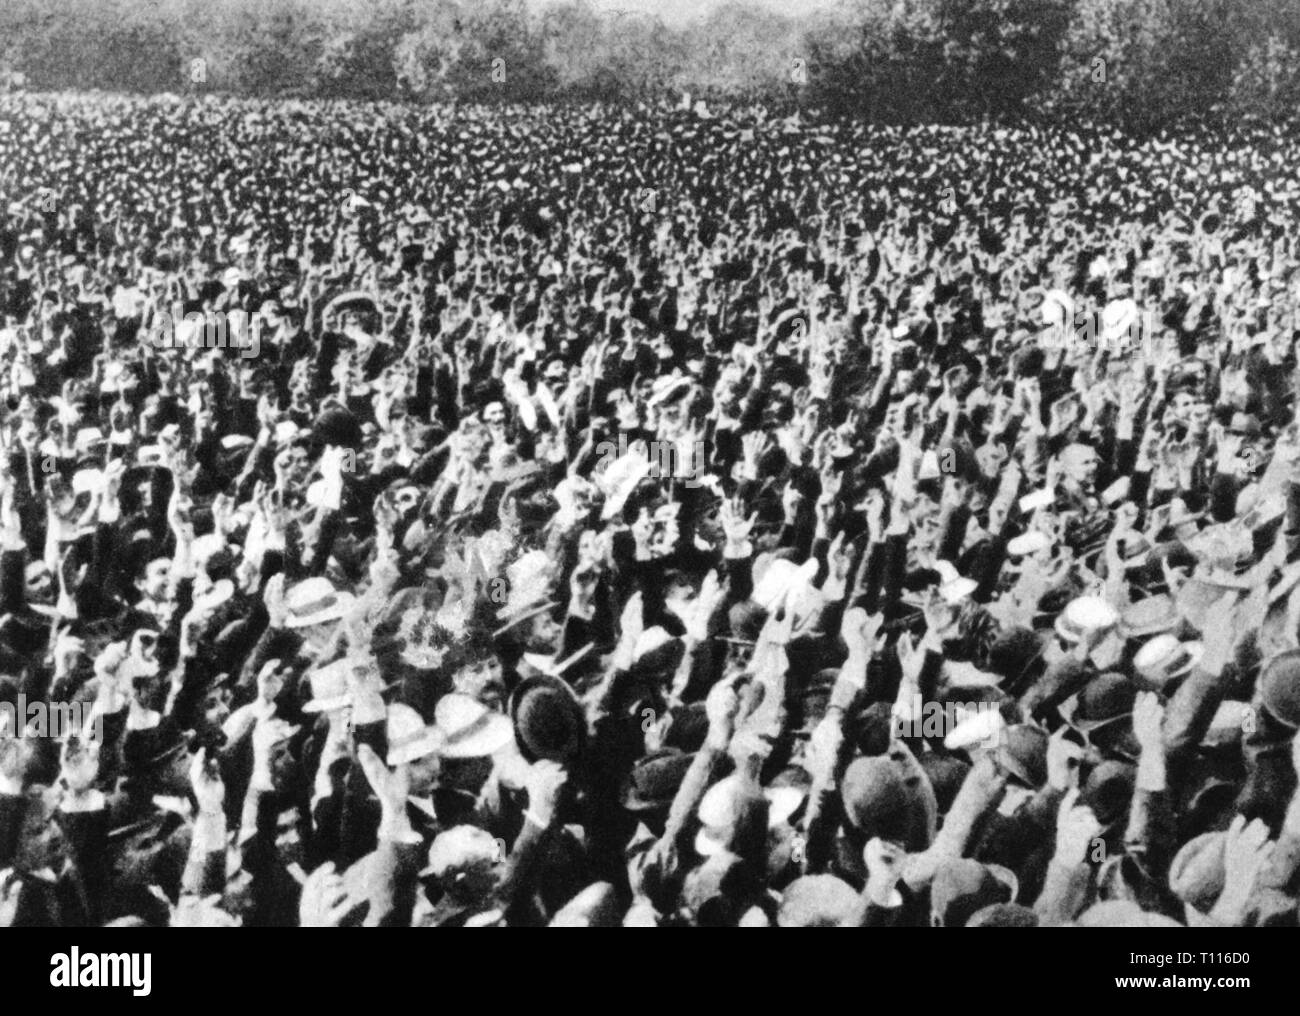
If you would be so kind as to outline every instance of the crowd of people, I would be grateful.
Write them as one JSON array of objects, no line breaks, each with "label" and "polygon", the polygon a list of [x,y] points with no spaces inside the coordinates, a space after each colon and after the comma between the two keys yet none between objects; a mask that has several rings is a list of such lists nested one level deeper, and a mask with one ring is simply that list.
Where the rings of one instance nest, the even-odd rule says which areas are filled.
[{"label": "crowd of people", "polygon": [[1137,139],[1092,127],[897,128],[772,118],[761,108],[559,106],[499,108],[8,94],[0,99],[0,923],[11,926],[1294,926],[1300,895],[1300,405],[1296,398],[1300,141],[1267,129]]}]

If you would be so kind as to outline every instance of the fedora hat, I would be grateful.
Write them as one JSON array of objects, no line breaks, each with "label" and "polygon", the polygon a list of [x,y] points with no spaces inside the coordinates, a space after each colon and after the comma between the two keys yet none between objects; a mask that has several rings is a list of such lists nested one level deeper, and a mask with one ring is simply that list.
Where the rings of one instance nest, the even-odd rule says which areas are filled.
[{"label": "fedora hat", "polygon": [[1041,728],[1028,724],[1017,724],[1003,729],[998,750],[998,760],[1003,769],[1028,787],[1036,789],[1045,785],[1047,781],[1047,761],[1048,733]]},{"label": "fedora hat", "polygon": [[388,706],[386,730],[388,750],[387,755],[387,764],[392,767],[415,761],[439,752],[443,741],[442,733],[436,728],[428,726],[413,708],[399,703]]},{"label": "fedora hat", "polygon": [[1083,596],[1070,601],[1056,620],[1055,629],[1059,637],[1067,643],[1075,643],[1081,640],[1086,633],[1108,629],[1118,623],[1119,617],[1114,608],[1104,599],[1094,596]]},{"label": "fedora hat", "polygon": [[1119,631],[1125,638],[1141,638],[1170,632],[1179,624],[1180,616],[1172,598],[1162,594],[1140,600],[1123,609],[1120,616]]},{"label": "fedora hat", "polygon": [[354,597],[349,593],[338,591],[328,579],[321,577],[313,577],[304,580],[291,587],[286,595],[286,627],[292,629],[304,628],[340,619],[346,615],[354,603]]},{"label": "fedora hat", "polygon": [[693,752],[688,753],[672,748],[662,748],[638,760],[624,781],[620,793],[620,802],[625,809],[634,812],[654,811],[669,808],[695,756]]},{"label": "fedora hat", "polygon": [[581,704],[568,684],[561,679],[544,674],[523,680],[511,696],[510,709],[516,740],[524,757],[530,762],[542,759],[567,762],[576,757],[585,746],[587,735],[586,715]]},{"label": "fedora hat", "polygon": [[1133,661],[1134,670],[1150,690],[1161,691],[1172,682],[1187,675],[1203,656],[1204,648],[1201,642],[1182,642],[1175,635],[1163,633],[1147,641],[1137,652]]},{"label": "fedora hat", "polygon": [[1063,703],[1059,711],[1070,727],[1085,733],[1093,731],[1131,716],[1138,689],[1121,674],[1111,672],[1100,675],[1089,683],[1079,692]]},{"label": "fedora hat", "polygon": [[443,757],[455,759],[480,758],[492,755],[511,740],[512,728],[509,718],[490,709],[471,696],[452,692],[441,697],[435,707],[435,725],[443,737],[440,753]]},{"label": "fedora hat", "polygon": [[351,696],[348,689],[347,677],[348,669],[353,663],[351,659],[346,658],[315,669],[307,674],[312,697],[302,708],[302,712],[311,713],[328,712],[343,708],[351,704]]}]

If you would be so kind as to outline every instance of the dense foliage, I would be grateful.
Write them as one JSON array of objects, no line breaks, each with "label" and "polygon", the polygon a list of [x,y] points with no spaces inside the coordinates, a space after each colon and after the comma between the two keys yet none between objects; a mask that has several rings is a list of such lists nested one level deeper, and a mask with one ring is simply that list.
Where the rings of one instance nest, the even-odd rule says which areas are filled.
[{"label": "dense foliage", "polygon": [[37,89],[101,89],[130,92],[194,92],[484,102],[548,101],[565,98],[634,101],[682,91],[805,105],[892,122],[959,122],[989,116],[1103,117],[1131,128],[1154,129],[1190,116],[1289,118],[1300,96],[1300,7],[1291,0],[844,0],[836,6],[790,15],[728,2],[687,24],[671,26],[648,14],[598,12],[583,0],[530,5],[518,0],[46,0],[7,0],[0,8],[0,69],[7,79]]}]

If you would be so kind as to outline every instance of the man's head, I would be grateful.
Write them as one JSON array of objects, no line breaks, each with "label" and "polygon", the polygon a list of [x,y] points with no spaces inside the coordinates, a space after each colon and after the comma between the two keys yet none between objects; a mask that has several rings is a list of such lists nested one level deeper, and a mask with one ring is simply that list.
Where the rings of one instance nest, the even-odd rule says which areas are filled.
[{"label": "man's head", "polygon": [[1098,453],[1091,446],[1075,443],[1067,446],[1063,451],[1061,457],[1062,470],[1068,482],[1084,491],[1091,491],[1094,487],[1100,460]]},{"label": "man's head", "polygon": [[143,596],[152,600],[161,600],[167,597],[170,588],[171,566],[171,559],[166,557],[157,557],[145,562],[135,583],[137,588]]},{"label": "man's head", "polygon": [[460,903],[472,905],[486,902],[500,881],[504,856],[503,844],[484,829],[469,825],[459,825],[439,834],[430,845],[427,867],[421,872],[422,877],[433,879],[448,896]]},{"label": "man's head", "polygon": [[54,577],[49,568],[44,561],[31,561],[26,567],[25,574],[25,588],[27,603],[49,604],[53,602],[56,590]]}]

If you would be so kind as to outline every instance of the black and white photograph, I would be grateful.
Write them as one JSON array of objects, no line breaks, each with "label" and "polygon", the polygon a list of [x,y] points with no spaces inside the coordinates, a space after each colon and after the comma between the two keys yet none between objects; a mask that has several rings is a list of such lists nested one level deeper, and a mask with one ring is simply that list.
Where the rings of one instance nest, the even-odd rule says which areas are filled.
[{"label": "black and white photograph", "polygon": [[[1151,948],[1089,966],[1112,996],[1182,988],[1225,1002],[1264,983],[1249,963],[1252,929],[1300,924],[1300,3],[1269,0],[0,0],[0,925],[49,944],[33,982],[149,995],[149,954],[105,954],[71,931],[125,928],[849,927],[874,929],[980,927],[1137,929]],[[1191,950],[1172,928],[1230,932],[1233,952]]]}]

